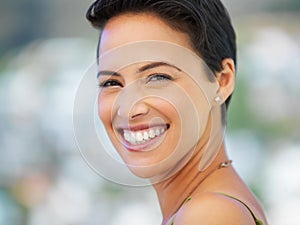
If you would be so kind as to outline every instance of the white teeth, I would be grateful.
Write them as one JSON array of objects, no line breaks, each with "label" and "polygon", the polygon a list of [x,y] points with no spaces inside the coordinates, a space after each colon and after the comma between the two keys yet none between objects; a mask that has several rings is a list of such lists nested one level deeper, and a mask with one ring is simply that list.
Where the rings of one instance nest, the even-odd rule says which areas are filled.
[{"label": "white teeth", "polygon": [[149,134],[149,136],[151,139],[155,137],[155,131],[152,129],[150,129]]},{"label": "white teeth", "polygon": [[124,139],[128,141],[130,140],[130,134],[128,132],[124,132]]},{"label": "white teeth", "polygon": [[128,141],[133,144],[137,143],[136,142],[135,134],[132,132],[130,133],[130,137]]},{"label": "white teeth", "polygon": [[133,132],[126,130],[124,130],[124,139],[128,142],[132,144],[140,144],[145,143],[145,142],[155,138],[155,137],[159,136],[165,132],[167,130],[163,128],[159,129],[150,129],[147,131],[141,132],[143,131]]},{"label": "white teeth", "polygon": [[147,141],[148,139],[149,141],[149,134],[146,132],[144,132],[143,139]]},{"label": "white teeth", "polygon": [[139,133],[136,133],[136,141],[139,142],[143,141],[144,137],[143,139],[143,136],[141,132],[137,132]]},{"label": "white teeth", "polygon": [[155,132],[156,136],[159,136],[160,134],[160,130],[158,129],[157,128]]}]

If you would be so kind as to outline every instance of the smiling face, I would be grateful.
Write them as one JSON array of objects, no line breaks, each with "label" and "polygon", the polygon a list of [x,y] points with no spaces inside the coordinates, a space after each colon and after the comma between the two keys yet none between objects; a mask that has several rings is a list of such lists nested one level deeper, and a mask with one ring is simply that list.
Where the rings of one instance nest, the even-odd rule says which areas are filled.
[{"label": "smiling face", "polygon": [[[100,71],[98,77],[100,88],[98,101],[99,115],[114,146],[130,169],[138,176],[146,178],[151,178],[168,174],[175,168],[183,167],[183,161],[191,156],[196,145],[204,132],[209,115],[209,105],[205,96],[195,81],[178,67],[168,63],[144,61],[126,66],[117,71]],[[125,14],[109,20],[102,33],[99,51],[100,58],[106,52],[126,44],[143,41],[167,41],[183,47],[192,50],[188,35],[171,29],[164,21],[152,15],[146,14]]]}]

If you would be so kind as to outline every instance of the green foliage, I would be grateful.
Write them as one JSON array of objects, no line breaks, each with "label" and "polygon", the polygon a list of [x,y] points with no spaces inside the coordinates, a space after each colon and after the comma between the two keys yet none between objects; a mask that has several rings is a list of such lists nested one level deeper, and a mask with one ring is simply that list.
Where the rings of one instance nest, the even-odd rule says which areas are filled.
[{"label": "green foliage", "polygon": [[298,0],[276,0],[274,1],[270,1],[268,5],[267,3],[267,9],[274,12],[280,11],[278,12],[286,11],[295,12],[299,12],[300,10],[300,1]]},{"label": "green foliage", "polygon": [[245,77],[244,80],[242,74],[241,77],[237,80],[236,89],[232,99],[228,114],[228,129],[233,131],[246,129],[251,131],[256,134],[263,139],[285,138],[289,138],[298,132],[299,130],[300,119],[287,116],[285,118],[272,121],[266,120],[256,112],[250,107],[249,102],[250,91],[247,83]]},{"label": "green foliage", "polygon": [[249,129],[255,129],[257,122],[255,118],[255,116],[251,110],[250,110],[247,98],[248,98],[248,90],[247,83],[242,79],[243,75],[239,75],[241,76],[236,81],[236,87],[229,110],[228,115],[228,129],[232,130]]}]

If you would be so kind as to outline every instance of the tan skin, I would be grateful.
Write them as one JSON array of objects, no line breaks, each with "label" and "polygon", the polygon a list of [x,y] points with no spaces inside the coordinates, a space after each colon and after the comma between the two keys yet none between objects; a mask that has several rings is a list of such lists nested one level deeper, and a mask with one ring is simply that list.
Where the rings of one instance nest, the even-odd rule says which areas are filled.
[{"label": "tan skin", "polygon": [[[230,225],[251,225],[255,224],[254,220],[248,209],[240,202],[218,193],[223,193],[238,198],[249,206],[255,215],[267,225],[266,218],[260,205],[251,192],[238,175],[232,166],[217,170],[214,169],[221,163],[228,160],[225,149],[225,143],[221,145],[218,155],[210,165],[204,172],[199,172],[198,165],[203,153],[203,149],[208,138],[206,131],[198,144],[196,150],[187,164],[178,172],[170,178],[154,185],[160,204],[163,217],[162,225],[168,225],[175,216],[174,225],[198,225],[202,224],[217,225],[223,224]],[[176,31],[171,28],[161,19],[154,15],[142,13],[136,14],[131,14],[127,13],[110,19],[106,25],[101,36],[100,55],[113,48],[129,43],[138,41],[153,40],[173,42],[191,50],[193,49],[187,34]],[[215,73],[220,86],[218,93],[224,102],[232,93],[234,88],[235,78],[235,66],[232,59],[224,59],[222,63],[222,71]],[[111,117],[109,117],[115,113],[109,108],[100,112],[98,112],[113,142],[117,141],[111,128],[112,124]],[[151,102],[146,102],[135,109],[140,120],[143,113],[149,115],[152,109],[150,108]],[[134,77],[123,77],[128,82],[134,80]],[[188,203],[183,205],[183,202],[189,197],[193,197]]]}]

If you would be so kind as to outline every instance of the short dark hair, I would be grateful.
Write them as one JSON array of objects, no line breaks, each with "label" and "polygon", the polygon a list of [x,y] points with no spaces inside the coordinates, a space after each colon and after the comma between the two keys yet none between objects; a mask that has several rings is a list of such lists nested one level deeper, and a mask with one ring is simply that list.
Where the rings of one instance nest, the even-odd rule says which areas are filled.
[{"label": "short dark hair", "polygon": [[[185,33],[189,35],[192,44],[194,48],[213,72],[220,72],[222,69],[222,61],[226,58],[231,58],[236,65],[236,35],[228,12],[220,0],[96,0],[89,8],[86,14],[86,17],[92,24],[95,28],[103,29],[110,18],[126,13],[139,13],[148,12],[156,15],[163,19],[174,29]],[[231,95],[226,101],[226,108],[228,107],[231,97]]]}]

